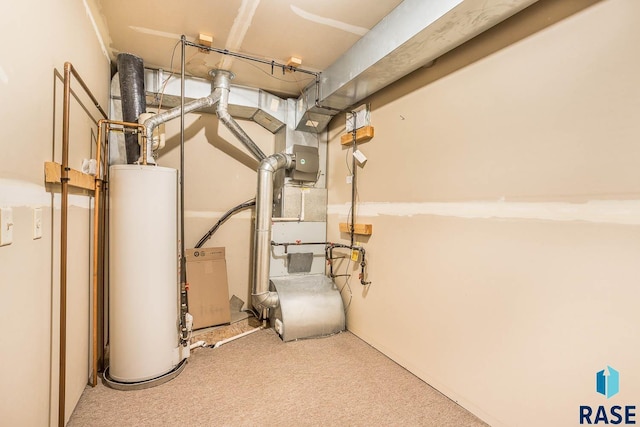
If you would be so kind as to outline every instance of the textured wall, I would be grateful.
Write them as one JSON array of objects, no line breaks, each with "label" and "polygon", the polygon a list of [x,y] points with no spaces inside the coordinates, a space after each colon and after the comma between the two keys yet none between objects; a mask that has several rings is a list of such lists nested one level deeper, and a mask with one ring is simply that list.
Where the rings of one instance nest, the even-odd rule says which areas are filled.
[{"label": "textured wall", "polygon": [[[529,10],[390,87],[370,98],[375,139],[359,147],[369,159],[358,175],[359,208],[357,222],[373,223],[373,236],[362,240],[369,256],[369,287],[363,288],[354,277],[351,281],[353,300],[347,317],[349,329],[491,424],[509,426],[577,425],[580,405],[635,405],[640,397],[638,313],[636,307],[640,292],[640,168],[639,120],[640,31],[636,22],[640,7],[634,0],[607,0],[589,6],[575,2],[540,2]],[[345,159],[351,153],[338,142],[344,130],[344,115],[331,122],[329,164],[329,238],[346,240],[348,235],[338,233],[338,222],[346,221],[350,196]],[[609,365],[618,370],[624,383],[618,396],[609,400],[595,393],[595,373]]]}]

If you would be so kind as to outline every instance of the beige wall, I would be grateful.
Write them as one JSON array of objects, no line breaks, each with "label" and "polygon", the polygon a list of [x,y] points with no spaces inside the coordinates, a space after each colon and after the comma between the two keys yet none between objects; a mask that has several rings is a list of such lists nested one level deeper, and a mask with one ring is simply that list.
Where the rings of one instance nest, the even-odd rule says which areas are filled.
[{"label": "beige wall", "polygon": [[[640,260],[640,120],[640,54],[639,3],[633,0],[604,0],[559,21],[566,12],[557,4],[581,10],[580,2],[541,2],[520,16],[372,97],[370,101],[376,138],[360,147],[369,160],[358,176],[359,222],[374,224],[372,237],[361,240],[367,249],[370,286],[365,288],[352,278],[353,301],[348,314],[348,328],[429,383],[494,426],[578,425],[579,405],[637,405],[640,394],[638,315]],[[338,233],[338,222],[346,220],[351,187],[346,184],[345,150],[337,141],[344,130],[344,115],[333,120],[329,153],[329,239],[347,239]],[[609,400],[595,393],[595,373],[609,365],[621,372],[621,392]]]},{"label": "beige wall", "polygon": [[[579,404],[635,404],[640,394],[637,299],[639,295],[640,179],[637,112],[640,99],[637,15],[640,7],[634,0],[605,0],[520,40],[515,35],[529,24],[554,21],[553,2],[544,1],[523,16],[438,61],[433,68],[422,70],[370,99],[376,138],[361,148],[370,160],[359,176],[360,222],[374,223],[374,235],[365,241],[373,284],[365,289],[352,279],[353,300],[348,316],[349,329],[493,425],[576,425]],[[102,103],[106,106],[109,66],[82,2],[13,2],[0,17],[5,42],[0,61],[0,112],[4,118],[0,131],[0,206],[14,208],[14,245],[0,248],[0,317],[6,331],[0,339],[0,419],[11,426],[56,424],[59,208],[43,185],[42,163],[60,157],[61,82],[53,76],[66,60],[73,62]],[[186,246],[190,246],[229,208],[255,195],[255,164],[229,134],[208,116],[189,115],[188,126],[194,136],[187,145]],[[67,415],[72,410],[86,382],[88,371],[89,206],[87,197],[76,196],[70,214],[71,253],[76,255],[69,263],[69,351]],[[226,246],[231,293],[248,300],[250,221],[247,213],[229,221],[207,246]],[[329,156],[329,239],[338,240],[337,223],[346,219],[349,188],[345,183],[344,149],[337,143],[343,120],[334,120]],[[593,392],[594,374],[608,364],[620,370],[623,383],[621,394],[607,403]],[[88,155],[89,121],[77,104],[73,108],[73,165]],[[253,123],[241,123],[267,153],[272,152],[273,136]],[[43,207],[45,223],[43,240],[31,240],[32,207]],[[174,137],[160,159],[163,165],[177,167],[178,153]],[[37,29],[37,42],[26,37],[27,29]]]},{"label": "beige wall", "polygon": [[[3,122],[0,128],[0,207],[13,207],[14,224],[14,244],[0,248],[0,319],[4,332],[0,338],[0,417],[3,425],[57,425],[58,390],[59,249],[60,215],[59,194],[53,195],[45,189],[43,167],[44,161],[60,161],[62,82],[54,73],[56,69],[62,75],[65,60],[72,62],[103,105],[107,106],[108,94],[109,64],[82,1],[38,1],[28,0],[4,5],[0,18],[0,30],[3,40],[0,60],[0,113]],[[73,195],[69,215],[68,311],[67,418],[73,409],[87,382],[89,361],[90,199],[81,195]],[[72,151],[69,157],[73,168],[80,169],[82,158],[89,157],[92,123],[77,102],[73,100],[71,119]],[[43,208],[43,239],[32,240],[33,207]],[[76,85],[73,89],[91,111],[91,106]]]}]

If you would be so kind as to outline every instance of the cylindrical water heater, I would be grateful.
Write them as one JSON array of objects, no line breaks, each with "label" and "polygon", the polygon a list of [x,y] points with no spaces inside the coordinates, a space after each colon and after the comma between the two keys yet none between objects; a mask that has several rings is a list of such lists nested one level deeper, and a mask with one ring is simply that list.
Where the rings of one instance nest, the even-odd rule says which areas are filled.
[{"label": "cylindrical water heater", "polygon": [[124,383],[132,383],[150,380],[171,372],[181,362],[178,321],[179,303],[178,277],[177,192],[177,171],[171,168],[137,165],[115,165],[110,167],[109,194],[109,320],[110,364],[108,374],[112,380]]}]

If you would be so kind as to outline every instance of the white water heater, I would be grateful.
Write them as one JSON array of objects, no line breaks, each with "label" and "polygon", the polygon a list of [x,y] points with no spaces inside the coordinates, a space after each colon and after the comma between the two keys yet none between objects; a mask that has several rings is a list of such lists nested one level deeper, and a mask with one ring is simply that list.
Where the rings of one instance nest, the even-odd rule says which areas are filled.
[{"label": "white water heater", "polygon": [[109,325],[110,361],[108,371],[109,379],[122,383],[133,383],[152,380],[172,372],[181,361],[179,338],[178,238],[177,173],[176,169],[154,166],[132,165],[115,165],[110,167],[109,200]]}]

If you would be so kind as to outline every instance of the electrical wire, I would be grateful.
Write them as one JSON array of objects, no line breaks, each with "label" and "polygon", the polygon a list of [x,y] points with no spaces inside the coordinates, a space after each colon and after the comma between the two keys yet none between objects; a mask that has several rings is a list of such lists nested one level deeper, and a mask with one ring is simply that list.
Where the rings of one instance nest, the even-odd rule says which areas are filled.
[{"label": "electrical wire", "polygon": [[[345,269],[345,274],[334,274],[331,278],[334,284],[339,290],[340,295],[344,299],[343,293],[346,288],[349,291],[348,300],[344,307],[345,314],[347,313],[351,303],[353,295],[352,290],[350,283],[351,279],[353,273],[349,272],[349,270],[352,261],[350,256],[338,256],[340,257],[335,257],[330,260],[331,263],[335,260],[348,258],[347,265]],[[339,277],[346,277],[345,282],[340,287],[335,279]]]},{"label": "electrical wire", "polygon": [[349,228],[350,232],[350,238],[351,246],[355,245],[354,244],[355,238],[355,224],[356,202],[357,180],[357,168],[355,156],[355,152],[357,148],[356,129],[356,117],[355,112],[352,112],[352,116],[354,121],[353,125],[352,134],[352,156],[351,171],[352,175],[351,188],[351,200],[350,223],[351,223]]},{"label": "electrical wire", "polygon": [[353,152],[353,148],[351,145],[346,149],[345,162],[346,166],[349,173],[349,175],[353,175],[353,173],[349,164],[349,153],[352,152]]},{"label": "electrical wire", "polygon": [[[174,47],[172,52],[169,69],[170,69],[170,73],[168,77],[162,82],[160,91],[160,95],[159,104],[157,110],[158,115],[162,106],[163,98],[166,87],[171,77],[175,75],[176,71],[173,71],[173,65],[175,53],[176,49],[181,42],[182,41],[178,41]],[[199,52],[197,51],[190,57],[185,61],[188,62],[192,60]]]},{"label": "electrical wire", "polygon": [[[356,205],[360,202],[357,182],[358,181],[354,182],[355,179],[354,172],[349,164],[349,153],[353,151],[353,147],[351,146],[347,149],[345,159],[345,163],[349,172],[349,174],[352,178],[352,185],[356,184],[354,189],[356,202],[358,202],[354,204]],[[352,211],[355,207],[353,203],[352,203],[347,214],[347,223],[350,227],[351,223]],[[357,210],[354,217],[354,219],[357,215]]]},{"label": "electrical wire", "polygon": [[[234,58],[237,60],[246,64],[250,65],[266,75],[276,80],[288,83],[298,83],[301,81],[295,78],[295,71],[292,71],[292,75],[293,79],[292,80],[277,77],[273,74],[265,70],[259,66],[248,60],[241,58]],[[301,80],[303,82],[310,82],[316,79],[313,77]]]},{"label": "electrical wire", "polygon": [[214,225],[198,242],[195,246],[195,248],[201,248],[213,235],[226,220],[235,214],[241,211],[255,206],[256,202],[255,198],[246,201],[232,208],[225,213]]},{"label": "electrical wire", "polygon": [[172,51],[169,68],[171,71],[169,75],[163,82],[161,86],[161,90],[158,108],[157,113],[159,114],[162,106],[163,98],[166,87],[167,84],[169,80],[175,73],[173,70],[173,63],[176,50],[181,41],[179,40],[175,45]]},{"label": "electrical wire", "polygon": [[[350,282],[352,275],[352,273],[348,273],[348,275],[345,281],[345,282],[340,290],[340,295],[342,295],[344,289],[347,288],[349,292],[349,300],[345,306],[344,310],[346,315],[351,304],[353,295],[351,287]],[[351,265],[351,261],[352,261],[351,257],[349,257],[346,269],[347,273],[348,272]]]}]

